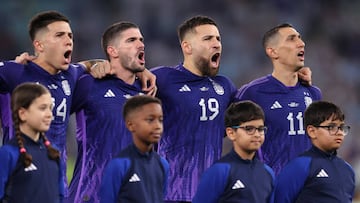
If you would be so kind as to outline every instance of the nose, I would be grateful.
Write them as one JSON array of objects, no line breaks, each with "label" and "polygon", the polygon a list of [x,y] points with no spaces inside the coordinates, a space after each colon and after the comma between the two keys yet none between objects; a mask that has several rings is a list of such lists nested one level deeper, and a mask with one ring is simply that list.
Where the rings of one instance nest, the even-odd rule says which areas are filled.
[{"label": "nose", "polygon": [[260,133],[261,132],[257,129],[256,129],[253,135],[253,136],[260,137],[264,134]]},{"label": "nose", "polygon": [[50,105],[47,109],[46,107],[46,112],[45,110],[46,116],[51,116],[52,118],[53,114],[53,109]]},{"label": "nose", "polygon": [[338,130],[336,134],[338,135],[341,134],[343,136],[347,135],[346,134],[344,129],[340,128],[338,128]]},{"label": "nose", "polygon": [[68,45],[72,46],[73,42],[73,39],[71,35],[66,35],[66,45]]},{"label": "nose", "polygon": [[163,126],[163,121],[159,120],[158,119],[155,123],[155,128],[157,129],[161,129],[162,132]]},{"label": "nose", "polygon": [[217,49],[221,48],[222,45],[220,40],[216,38],[213,38],[215,39],[211,42],[213,42],[213,47],[215,48],[219,48]]},{"label": "nose", "polygon": [[300,37],[299,40],[299,44],[298,42],[299,47],[305,47],[305,43]]},{"label": "nose", "polygon": [[140,40],[137,42],[139,42],[138,45],[140,48],[144,48],[145,46],[144,42]]}]

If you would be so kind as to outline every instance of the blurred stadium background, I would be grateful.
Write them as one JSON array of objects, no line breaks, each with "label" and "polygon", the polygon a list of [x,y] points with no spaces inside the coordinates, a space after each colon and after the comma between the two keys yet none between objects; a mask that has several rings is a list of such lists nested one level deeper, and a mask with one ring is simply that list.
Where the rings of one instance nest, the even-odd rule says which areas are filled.
[{"label": "blurred stadium background", "polygon": [[[31,45],[27,31],[27,25],[30,18],[38,12],[46,10],[58,10],[70,18],[74,37],[74,44],[73,62],[94,58],[105,58],[100,43],[101,34],[110,24],[122,20],[132,21],[139,25],[145,38],[146,50],[146,63],[148,68],[161,65],[175,65],[182,61],[182,56],[177,38],[176,28],[178,24],[188,17],[199,14],[208,15],[217,21],[222,36],[223,50],[220,73],[231,78],[238,87],[251,80],[271,72],[271,64],[265,55],[261,45],[261,39],[264,32],[271,27],[282,22],[288,22],[294,25],[301,34],[306,44],[306,65],[312,67],[313,77],[313,84],[321,88],[325,99],[334,102],[343,108],[346,114],[347,122],[351,127],[351,133],[347,136],[339,154],[353,166],[357,174],[357,195],[360,191],[360,140],[356,136],[359,131],[360,115],[360,25],[360,1],[352,0],[343,1],[331,0],[298,1],[278,0],[250,0],[183,0],[179,1],[163,0],[75,0],[52,1],[48,0],[0,0],[0,20],[2,27],[0,34],[0,60],[11,60],[24,51],[32,52]],[[69,129],[69,152],[70,158],[76,156],[76,145],[74,141],[74,127],[72,122]]]}]

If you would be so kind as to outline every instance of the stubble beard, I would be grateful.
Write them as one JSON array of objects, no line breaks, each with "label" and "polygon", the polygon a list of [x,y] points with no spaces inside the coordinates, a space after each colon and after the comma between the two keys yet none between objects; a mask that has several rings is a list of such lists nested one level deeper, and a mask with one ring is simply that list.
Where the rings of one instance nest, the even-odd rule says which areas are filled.
[{"label": "stubble beard", "polygon": [[198,68],[202,75],[203,76],[207,76],[212,77],[217,75],[219,70],[219,66],[218,68],[214,70],[210,68],[211,66],[210,61],[202,57],[201,57],[196,64],[197,64]]},{"label": "stubble beard", "polygon": [[139,65],[134,62],[135,63],[132,63],[127,66],[126,64],[126,67],[124,63],[123,66],[124,68],[125,66],[125,69],[135,74],[141,72],[143,72],[145,70],[145,66],[143,66]]}]

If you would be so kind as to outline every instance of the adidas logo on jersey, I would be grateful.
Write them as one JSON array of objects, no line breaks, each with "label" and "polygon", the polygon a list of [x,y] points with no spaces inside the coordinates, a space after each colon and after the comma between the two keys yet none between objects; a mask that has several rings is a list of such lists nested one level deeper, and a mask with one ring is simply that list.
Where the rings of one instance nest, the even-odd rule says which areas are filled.
[{"label": "adidas logo on jersey", "polygon": [[277,101],[276,101],[272,104],[271,109],[277,109],[282,108],[281,104]]},{"label": "adidas logo on jersey", "polygon": [[140,179],[136,173],[134,173],[129,180],[129,182],[139,182],[140,180]]},{"label": "adidas logo on jersey", "polygon": [[38,170],[37,169],[37,168],[32,162],[31,165],[24,169],[25,172],[32,171]]},{"label": "adidas logo on jersey", "polygon": [[320,169],[322,170],[316,175],[316,177],[325,178],[329,177],[325,170],[324,169]]},{"label": "adidas logo on jersey", "polygon": [[113,90],[109,89],[108,90],[105,94],[104,96],[105,98],[108,97],[115,97],[115,94],[111,91]]},{"label": "adidas logo on jersey", "polygon": [[245,185],[239,180],[238,179],[232,187],[233,190],[238,189],[245,188]]},{"label": "adidas logo on jersey", "polygon": [[180,88],[179,91],[182,92],[190,92],[191,90],[186,84]]}]

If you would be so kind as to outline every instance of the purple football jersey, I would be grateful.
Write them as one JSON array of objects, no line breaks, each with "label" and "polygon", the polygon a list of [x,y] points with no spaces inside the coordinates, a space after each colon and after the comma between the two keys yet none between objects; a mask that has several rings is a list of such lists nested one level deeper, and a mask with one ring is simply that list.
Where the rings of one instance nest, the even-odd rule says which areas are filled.
[{"label": "purple football jersey", "polygon": [[99,202],[99,198],[98,193],[100,188],[103,171],[108,163],[116,156],[127,146],[132,142],[131,133],[127,130],[122,114],[123,105],[130,96],[141,94],[141,83],[137,79],[133,85],[126,84],[124,81],[113,76],[108,77],[104,79],[95,79],[89,75],[85,75],[78,81],[75,93],[78,97],[74,98],[73,107],[73,111],[77,112],[76,118],[77,122],[77,134],[78,154],[75,166],[73,177],[69,187],[70,193],[69,198],[69,202]]},{"label": "purple football jersey", "polygon": [[157,96],[162,100],[164,115],[164,132],[159,144],[158,153],[169,162],[170,168],[168,185],[165,199],[173,201],[190,201],[195,194],[201,174],[215,161],[220,158],[222,150],[222,140],[225,134],[224,119],[224,112],[232,101],[236,93],[236,89],[234,85],[228,78],[222,76],[206,77],[197,76],[193,74],[181,65],[174,67],[159,67],[151,70],[157,77],[157,83],[158,89]]},{"label": "purple football jersey", "polygon": [[[7,93],[11,93],[15,88],[18,85],[25,82],[37,82],[48,88],[52,97],[54,106],[53,109],[53,119],[51,123],[50,128],[46,133],[46,135],[51,142],[60,150],[61,154],[62,165],[66,166],[66,133],[70,112],[70,108],[72,101],[73,93],[76,82],[80,76],[84,73],[84,68],[79,68],[80,65],[71,64],[66,71],[61,71],[53,76],[33,62],[28,62],[28,64],[24,65],[13,62],[4,61],[0,63],[0,93],[6,94]],[[7,119],[7,126],[3,125],[4,137],[4,141],[9,140],[14,136],[14,132],[11,119],[9,112],[5,109],[1,109],[2,119]],[[67,167],[63,167],[64,181],[65,185],[67,185],[66,172],[66,168]],[[5,100],[10,98],[5,96],[0,99],[5,99],[2,103],[6,104]],[[64,195],[67,196],[67,190]],[[5,126],[9,129],[4,129]],[[1,122],[4,123],[5,120]]]},{"label": "purple football jersey", "polygon": [[260,159],[261,159],[272,168],[277,175],[283,166],[290,160],[311,147],[311,142],[307,135],[303,122],[304,111],[312,102],[321,99],[321,92],[316,86],[304,86],[299,81],[295,87],[288,87],[270,75],[269,75],[259,78],[240,88],[236,97],[241,100],[250,100],[260,105],[264,111],[265,115],[265,125],[269,128],[265,136],[265,141],[258,154]]}]

